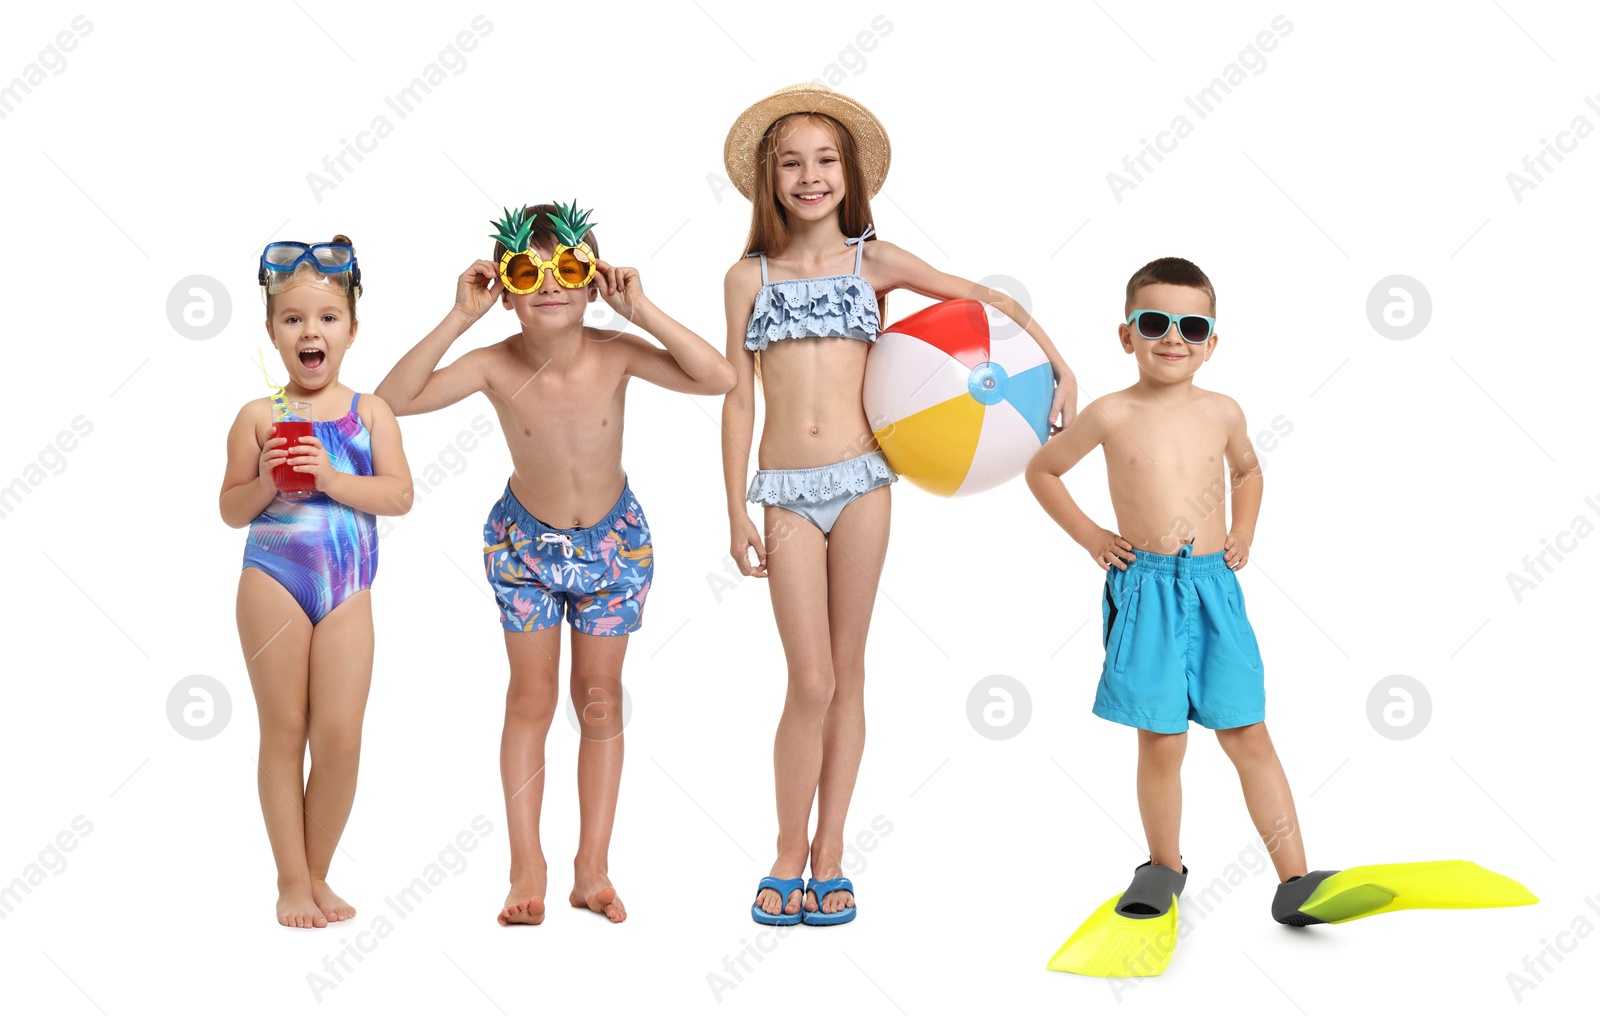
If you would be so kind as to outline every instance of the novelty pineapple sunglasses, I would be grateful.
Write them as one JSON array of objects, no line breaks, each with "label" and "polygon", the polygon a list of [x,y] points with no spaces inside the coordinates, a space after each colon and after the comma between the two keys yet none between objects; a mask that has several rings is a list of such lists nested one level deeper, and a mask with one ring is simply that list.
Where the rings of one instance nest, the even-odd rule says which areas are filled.
[{"label": "novelty pineapple sunglasses", "polygon": [[578,212],[575,204],[558,204],[555,212],[547,212],[559,241],[551,258],[546,260],[530,245],[535,219],[526,208],[513,212],[506,209],[503,219],[490,221],[498,232],[490,236],[506,248],[499,262],[499,277],[508,292],[521,295],[536,291],[542,286],[546,269],[553,271],[555,281],[564,288],[577,289],[586,286],[596,274],[596,256],[583,238],[593,226],[587,221],[591,211]]}]

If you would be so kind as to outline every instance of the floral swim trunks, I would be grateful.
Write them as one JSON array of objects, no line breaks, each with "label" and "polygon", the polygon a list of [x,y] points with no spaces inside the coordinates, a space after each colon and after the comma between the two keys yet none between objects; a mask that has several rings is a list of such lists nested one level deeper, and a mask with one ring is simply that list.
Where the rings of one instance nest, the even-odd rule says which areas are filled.
[{"label": "floral swim trunks", "polygon": [[508,488],[492,509],[484,527],[484,556],[486,576],[497,600],[504,630],[530,632],[560,624],[564,613],[573,630],[590,635],[612,636],[629,634],[639,628],[653,573],[653,550],[647,521],[627,481],[615,506],[602,520],[587,528],[555,529],[531,516]]}]

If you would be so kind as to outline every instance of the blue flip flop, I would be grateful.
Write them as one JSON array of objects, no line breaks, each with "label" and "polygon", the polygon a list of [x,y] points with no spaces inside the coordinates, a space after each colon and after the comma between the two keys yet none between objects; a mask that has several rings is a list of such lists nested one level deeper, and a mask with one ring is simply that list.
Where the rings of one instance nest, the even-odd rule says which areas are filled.
[{"label": "blue flip flop", "polygon": [[854,897],[854,886],[848,878],[841,877],[823,880],[808,879],[805,889],[816,894],[819,909],[815,911],[806,911],[802,903],[801,912],[803,923],[810,925],[833,925],[847,923],[856,917],[856,905],[852,905],[833,913],[825,913],[820,909],[825,896],[833,892],[844,890],[851,892]]},{"label": "blue flip flop", "polygon": [[[789,895],[798,890],[804,890],[806,883],[802,878],[784,879],[769,876],[763,878],[758,885],[757,896],[763,889],[771,889],[778,893],[783,907],[786,907]],[[752,916],[756,922],[768,925],[791,926],[801,923],[804,908],[802,901],[800,913],[788,914],[781,909],[778,914],[769,914],[756,903],[751,904]]]}]

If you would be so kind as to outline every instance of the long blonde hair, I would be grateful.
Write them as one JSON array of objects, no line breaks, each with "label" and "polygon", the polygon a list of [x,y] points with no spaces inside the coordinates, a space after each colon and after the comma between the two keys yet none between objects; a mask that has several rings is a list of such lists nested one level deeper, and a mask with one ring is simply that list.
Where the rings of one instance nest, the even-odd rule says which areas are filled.
[{"label": "long blonde hair", "polygon": [[762,252],[772,256],[781,256],[790,241],[786,212],[775,198],[779,148],[796,125],[808,119],[817,121],[832,134],[840,156],[845,179],[845,196],[838,209],[839,227],[847,237],[859,236],[871,222],[870,202],[865,179],[858,157],[854,138],[839,121],[823,113],[801,112],[782,117],[769,126],[762,138],[757,155],[758,163],[752,207],[752,221],[744,251],[746,255]]},{"label": "long blonde hair", "polygon": [[[840,229],[848,237],[859,237],[872,221],[868,191],[853,135],[835,118],[819,112],[800,112],[787,115],[773,122],[763,134],[756,156],[758,163],[752,202],[752,219],[744,251],[745,257],[757,252],[779,257],[786,250],[790,240],[786,211],[777,199],[778,152],[791,131],[806,119],[815,120],[831,133],[840,156],[845,182],[845,195],[837,210]],[[886,298],[878,296],[880,321],[886,316]],[[760,352],[755,354],[755,372],[757,380],[761,379]]]}]

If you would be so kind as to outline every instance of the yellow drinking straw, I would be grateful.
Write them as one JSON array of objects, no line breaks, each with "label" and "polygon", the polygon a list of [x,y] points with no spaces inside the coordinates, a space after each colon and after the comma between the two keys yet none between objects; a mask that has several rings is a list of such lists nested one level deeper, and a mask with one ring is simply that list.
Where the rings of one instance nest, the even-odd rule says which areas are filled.
[{"label": "yellow drinking straw", "polygon": [[280,404],[286,401],[285,396],[286,386],[275,384],[267,373],[264,362],[264,354],[258,344],[258,361],[263,378],[266,384],[272,392],[272,402]]}]

